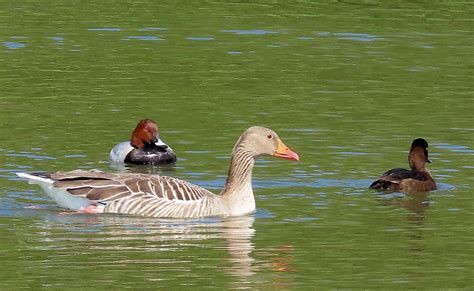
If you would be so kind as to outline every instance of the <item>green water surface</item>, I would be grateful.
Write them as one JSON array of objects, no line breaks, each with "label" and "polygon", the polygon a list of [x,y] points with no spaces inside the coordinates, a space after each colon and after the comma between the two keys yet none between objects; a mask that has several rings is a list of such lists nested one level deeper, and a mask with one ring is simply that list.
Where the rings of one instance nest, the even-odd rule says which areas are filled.
[{"label": "green water surface", "polygon": [[[474,160],[474,57],[473,4],[468,1],[407,1],[397,0],[212,2],[207,1],[1,1],[0,10],[0,289],[79,288],[192,289],[227,288],[275,289],[381,288],[474,288],[473,212]],[[174,176],[218,192],[225,182],[231,149],[241,132],[253,125],[272,127],[301,158],[299,163],[263,157],[253,170],[257,213],[239,218],[180,221],[109,215],[63,214],[36,185],[29,185],[15,176],[14,172],[86,169],[151,172]],[[118,168],[107,163],[108,153],[114,144],[128,139],[138,119],[153,118],[160,124],[161,138],[178,153],[177,166],[157,168]],[[424,137],[430,144],[431,169],[440,189],[427,194],[407,195],[400,193],[382,194],[366,189],[371,181],[390,168],[407,166],[406,155],[413,138]]]}]

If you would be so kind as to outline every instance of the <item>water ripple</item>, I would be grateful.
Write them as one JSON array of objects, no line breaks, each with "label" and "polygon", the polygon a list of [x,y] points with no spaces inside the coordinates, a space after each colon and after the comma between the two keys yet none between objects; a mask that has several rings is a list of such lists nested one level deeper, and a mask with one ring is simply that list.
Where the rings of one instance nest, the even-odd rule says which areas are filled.
[{"label": "water ripple", "polygon": [[5,46],[10,49],[17,49],[24,48],[26,45],[22,43],[18,42],[3,42],[4,46]]},{"label": "water ripple", "polygon": [[139,31],[163,31],[167,30],[167,28],[155,27],[146,27],[138,30]]},{"label": "water ripple", "polygon": [[56,36],[54,37],[46,37],[49,39],[60,42],[63,41],[64,41],[64,37]]},{"label": "water ripple", "polygon": [[152,41],[160,41],[164,40],[164,39],[157,36],[127,36],[124,40],[128,40],[133,39],[137,40]]},{"label": "water ripple", "polygon": [[465,153],[469,155],[474,155],[474,150],[470,149],[468,148],[470,147],[459,145],[454,145],[447,143],[439,143],[432,146],[435,148],[449,150],[449,151],[461,153]]},{"label": "water ripple", "polygon": [[119,28],[90,28],[86,30],[93,31],[108,31],[112,32],[121,31],[121,29]]},{"label": "water ripple", "polygon": [[239,35],[260,35],[273,34],[277,34],[277,32],[266,30],[259,29],[256,29],[252,30],[221,30],[221,32],[229,33],[233,33]]},{"label": "water ripple", "polygon": [[39,155],[27,152],[20,152],[18,153],[10,153],[6,154],[6,156],[13,157],[24,157],[33,159],[38,160],[54,160],[57,158],[43,155]]},{"label": "water ripple", "polygon": [[186,39],[196,41],[209,41],[214,40],[214,37],[195,37],[189,36],[191,37],[186,37]]},{"label": "water ripple", "polygon": [[338,39],[343,40],[351,40],[367,42],[382,40],[385,39],[382,37],[364,33],[357,33],[345,32],[343,33],[334,33],[334,35],[338,36]]}]

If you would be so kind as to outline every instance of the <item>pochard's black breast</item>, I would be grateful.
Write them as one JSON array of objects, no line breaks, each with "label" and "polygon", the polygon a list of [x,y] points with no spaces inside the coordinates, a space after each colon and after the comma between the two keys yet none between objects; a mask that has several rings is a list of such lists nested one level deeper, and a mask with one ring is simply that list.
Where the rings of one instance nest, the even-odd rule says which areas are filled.
[{"label": "pochard's black breast", "polygon": [[148,164],[152,165],[157,164],[166,164],[175,163],[177,159],[175,153],[168,147],[157,146],[153,144],[147,144],[144,149],[134,149],[128,153],[125,159],[124,163],[139,164]]}]

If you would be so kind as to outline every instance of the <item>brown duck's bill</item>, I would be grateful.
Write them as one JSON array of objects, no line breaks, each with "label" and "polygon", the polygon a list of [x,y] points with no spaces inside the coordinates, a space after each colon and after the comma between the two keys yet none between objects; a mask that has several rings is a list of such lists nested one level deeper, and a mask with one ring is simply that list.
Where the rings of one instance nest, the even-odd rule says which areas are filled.
[{"label": "brown duck's bill", "polygon": [[274,156],[290,160],[294,160],[298,161],[299,159],[299,157],[297,153],[289,149],[283,142],[279,141],[278,147],[276,152],[275,152]]}]

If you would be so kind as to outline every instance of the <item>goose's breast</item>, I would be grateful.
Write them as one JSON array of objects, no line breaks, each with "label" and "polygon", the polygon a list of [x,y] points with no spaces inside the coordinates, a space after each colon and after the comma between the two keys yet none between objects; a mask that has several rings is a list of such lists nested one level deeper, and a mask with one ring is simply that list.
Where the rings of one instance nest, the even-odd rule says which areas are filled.
[{"label": "goose's breast", "polygon": [[225,210],[222,203],[217,198],[219,197],[205,196],[198,200],[190,200],[186,201],[182,200],[171,200],[145,195],[141,195],[136,197],[129,197],[113,201],[105,207],[104,212],[111,213],[118,213],[151,217],[172,218],[192,218],[208,216],[225,215]]}]

